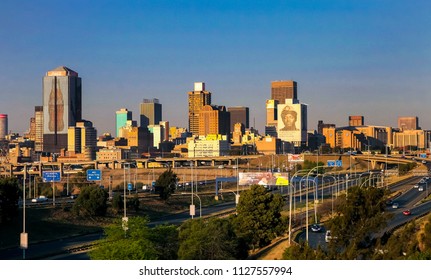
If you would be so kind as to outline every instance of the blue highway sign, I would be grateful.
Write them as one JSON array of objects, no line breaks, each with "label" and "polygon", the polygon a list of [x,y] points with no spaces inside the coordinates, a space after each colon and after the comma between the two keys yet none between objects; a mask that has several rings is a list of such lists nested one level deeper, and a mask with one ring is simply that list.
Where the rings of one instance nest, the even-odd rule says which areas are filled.
[{"label": "blue highway sign", "polygon": [[100,181],[102,177],[101,170],[95,169],[91,169],[87,170],[87,180],[90,181]]},{"label": "blue highway sign", "polygon": [[57,182],[61,181],[61,172],[59,171],[44,171],[42,172],[43,182]]}]

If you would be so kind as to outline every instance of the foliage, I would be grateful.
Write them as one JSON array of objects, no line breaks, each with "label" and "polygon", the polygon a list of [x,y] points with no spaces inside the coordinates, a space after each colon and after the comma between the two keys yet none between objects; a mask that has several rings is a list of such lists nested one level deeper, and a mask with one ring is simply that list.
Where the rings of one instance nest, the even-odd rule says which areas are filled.
[{"label": "foliage", "polygon": [[109,260],[145,260],[168,259],[176,259],[176,254],[178,246],[178,230],[173,226],[159,226],[153,229],[148,228],[148,219],[143,217],[129,217],[127,224],[127,231],[124,231],[122,221],[118,220],[116,224],[110,226],[105,229],[105,238],[99,241],[95,249],[89,252],[90,259]]},{"label": "foliage", "polygon": [[399,167],[399,173],[400,175],[404,175],[406,174],[411,170],[416,167],[416,163],[412,162],[414,163],[400,164]]},{"label": "foliage", "polygon": [[107,201],[108,195],[106,191],[98,187],[87,186],[82,188],[80,194],[76,200],[72,209],[75,214],[79,215],[81,214],[91,216],[103,216],[106,214],[107,206]]},{"label": "foliage", "polygon": [[112,198],[112,207],[118,214],[124,207],[124,203],[122,197],[119,193],[115,192]]},{"label": "foliage", "polygon": [[309,246],[306,242],[302,241],[301,243],[297,244],[293,244],[284,251],[282,257],[283,260],[321,260],[326,258],[326,254],[324,252],[320,247],[316,250],[315,250]]},{"label": "foliage", "polygon": [[212,218],[208,220],[198,219],[189,220],[182,225],[179,236],[180,244],[178,254],[179,259],[184,259],[189,260],[193,259],[206,260],[219,260],[242,259],[247,256],[247,249],[244,245],[241,239],[239,239],[235,232],[232,224],[229,219]]},{"label": "foliage", "polygon": [[336,216],[328,222],[327,226],[331,231],[333,236],[338,237],[331,242],[329,247],[330,258],[353,259],[360,258],[370,253],[370,246],[373,233],[384,227],[386,223],[387,217],[384,213],[385,208],[386,194],[383,189],[368,187],[352,187],[348,189],[348,195],[341,197],[336,210],[337,212]]},{"label": "foliage", "polygon": [[411,222],[398,231],[394,234],[392,234],[385,244],[378,246],[374,258],[378,259],[401,260],[407,259],[420,260],[431,260],[431,215],[429,215],[427,220],[421,224],[417,222]]},{"label": "foliage", "polygon": [[160,198],[164,200],[167,200],[175,191],[177,180],[177,175],[172,171],[170,167],[169,166],[168,170],[164,171],[158,178],[155,183],[155,187],[159,192]]},{"label": "foliage", "polygon": [[262,247],[270,243],[272,239],[283,233],[286,227],[286,221],[281,216],[281,211],[284,203],[281,195],[268,192],[263,186],[253,185],[250,189],[242,193],[237,208],[237,216],[235,219],[235,226],[237,235],[244,239],[250,247],[254,249],[260,247]]},{"label": "foliage", "polygon": [[15,217],[18,213],[18,202],[20,190],[19,189],[18,182],[16,178],[0,178],[0,224],[5,223],[11,221],[13,217]]}]

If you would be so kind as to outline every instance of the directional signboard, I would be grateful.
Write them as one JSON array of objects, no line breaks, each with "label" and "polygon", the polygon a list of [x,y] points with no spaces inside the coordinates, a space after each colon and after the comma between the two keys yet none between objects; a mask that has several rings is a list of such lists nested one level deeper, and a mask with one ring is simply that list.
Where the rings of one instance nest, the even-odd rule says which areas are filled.
[{"label": "directional signboard", "polygon": [[61,181],[61,172],[59,171],[44,171],[42,172],[43,182],[57,182]]},{"label": "directional signboard", "polygon": [[102,170],[94,169],[90,169],[88,170],[87,171],[87,180],[90,181],[101,181],[102,176],[101,171]]},{"label": "directional signboard", "polygon": [[342,160],[328,160],[327,162],[327,166],[330,167],[341,167],[342,165]]},{"label": "directional signboard", "polygon": [[128,189],[129,191],[133,190],[133,186],[132,183],[128,183]]}]

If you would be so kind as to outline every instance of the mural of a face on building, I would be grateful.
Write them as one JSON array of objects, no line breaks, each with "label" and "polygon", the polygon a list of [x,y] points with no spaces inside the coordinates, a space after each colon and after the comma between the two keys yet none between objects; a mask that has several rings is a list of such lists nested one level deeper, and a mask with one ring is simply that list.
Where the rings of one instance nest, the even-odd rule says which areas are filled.
[{"label": "mural of a face on building", "polygon": [[281,118],[284,125],[285,126],[281,128],[280,131],[287,131],[298,130],[297,126],[296,128],[297,115],[296,111],[294,111],[292,107],[288,106],[287,106],[285,107],[284,107],[281,113]]}]

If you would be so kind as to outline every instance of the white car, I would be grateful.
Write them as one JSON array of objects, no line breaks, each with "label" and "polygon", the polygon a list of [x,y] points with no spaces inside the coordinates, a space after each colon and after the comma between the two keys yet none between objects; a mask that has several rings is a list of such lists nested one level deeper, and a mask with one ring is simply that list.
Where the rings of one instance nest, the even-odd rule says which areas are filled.
[{"label": "white car", "polygon": [[399,204],[397,203],[393,203],[392,208],[397,209],[399,208]]},{"label": "white car", "polygon": [[40,196],[36,198],[31,199],[33,200],[31,201],[35,203],[40,202],[44,202],[48,201],[48,198],[44,196]]}]

